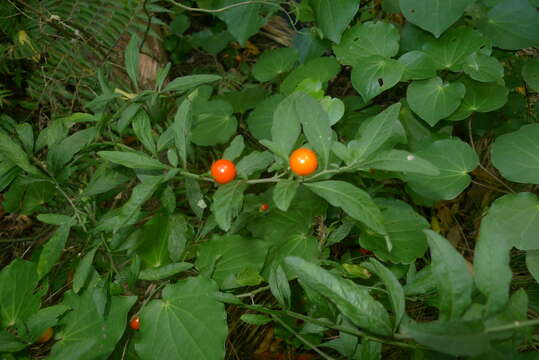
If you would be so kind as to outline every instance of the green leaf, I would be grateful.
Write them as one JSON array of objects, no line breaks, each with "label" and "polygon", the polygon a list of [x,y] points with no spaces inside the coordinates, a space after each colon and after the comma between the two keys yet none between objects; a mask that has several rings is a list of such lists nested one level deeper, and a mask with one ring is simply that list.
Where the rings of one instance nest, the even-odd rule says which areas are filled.
[{"label": "green leaf", "polygon": [[510,251],[511,247],[502,234],[493,232],[492,229],[497,227],[496,222],[499,220],[489,212],[482,220],[478,239],[476,243],[473,260],[474,264],[474,277],[476,286],[486,299],[485,310],[487,316],[493,315],[500,311],[507,304],[512,276],[512,272],[509,264],[510,260]]},{"label": "green leaf", "polygon": [[268,282],[270,290],[273,295],[278,301],[280,305],[284,308],[290,308],[291,304],[291,291],[286,274],[281,265],[271,267]]},{"label": "green leaf", "polygon": [[243,136],[239,135],[237,135],[232,141],[228,147],[225,150],[223,154],[223,158],[232,161],[236,160],[241,154],[245,148],[245,146]]},{"label": "green leaf", "polygon": [[[310,96],[302,93],[297,93],[294,102],[297,117],[302,126],[304,134],[318,156],[319,160],[319,169],[326,169],[328,164],[332,141],[332,132],[327,114],[319,103]],[[293,141],[291,144],[294,145]]]},{"label": "green leaf", "polygon": [[368,119],[362,123],[357,133],[359,139],[348,145],[352,150],[355,161],[359,161],[366,160],[384,145],[390,139],[394,132],[395,127],[399,125],[398,117],[401,106],[400,102],[390,106],[375,116]]},{"label": "green leaf", "polygon": [[466,81],[466,94],[462,103],[455,113],[450,116],[448,120],[461,120],[466,118],[474,112],[490,112],[499,109],[507,103],[508,90],[503,86],[492,83],[480,83],[472,81]]},{"label": "green leaf", "polygon": [[[227,24],[228,30],[240,44],[241,46],[245,46],[248,39],[257,33],[262,26],[266,23],[266,19],[260,15],[262,9],[262,5],[258,3],[248,3],[241,6],[237,6],[225,11],[217,13],[217,16]],[[241,2],[243,0],[217,0],[217,7],[220,8]],[[268,9],[274,10],[274,8],[272,7]]]},{"label": "green leaf", "polygon": [[146,267],[153,268],[159,268],[170,263],[169,246],[170,237],[178,234],[175,234],[173,227],[175,223],[173,217],[173,216],[162,213],[158,213],[147,222],[135,234],[136,243],[138,244],[137,253],[140,257]]},{"label": "green leaf", "polygon": [[327,113],[329,118],[330,126],[332,126],[338,122],[343,116],[345,112],[345,105],[340,99],[336,98],[332,98],[328,96],[326,96],[320,100],[320,103],[325,112]]},{"label": "green leaf", "polygon": [[468,270],[465,260],[446,239],[431,230],[424,230],[430,249],[432,261],[432,272],[436,280],[439,298],[437,306],[440,311],[440,318],[447,320],[455,320],[461,317],[471,304],[471,298],[473,287],[473,280],[472,276]]},{"label": "green leaf", "polygon": [[123,184],[132,178],[122,167],[115,168],[109,163],[102,163],[92,175],[90,181],[81,194],[82,197],[89,197],[104,193],[116,188]]},{"label": "green leaf", "polygon": [[[23,343],[17,336],[6,330],[8,329],[0,330],[0,351],[5,352],[17,352],[27,347],[28,345],[27,343]],[[6,360],[17,359],[14,357],[8,358],[6,355],[5,357]]]},{"label": "green leaf", "polygon": [[135,350],[142,359],[152,360],[163,359],[192,360],[196,359],[213,360],[222,360],[225,356],[225,342],[227,334],[226,312],[223,304],[217,301],[214,295],[218,290],[217,285],[212,281],[201,276],[188,278],[172,285],[166,286],[162,294],[162,299],[151,300],[140,314],[141,331],[135,335]]},{"label": "green leaf", "polygon": [[27,322],[23,325],[26,329],[25,333],[25,337],[32,343],[36,341],[43,333],[46,330],[50,327],[53,327],[57,325],[60,317],[70,309],[64,305],[55,305],[40,309],[38,312],[37,312],[28,318]]},{"label": "green leaf", "polygon": [[13,326],[21,321],[25,320],[38,311],[41,303],[40,294],[35,292],[38,281],[36,264],[28,261],[22,260],[17,258],[0,271],[0,287],[3,291],[0,291],[0,317],[2,328]]},{"label": "green leaf", "polygon": [[252,314],[244,314],[240,317],[240,321],[241,320],[248,324],[258,326],[264,325],[269,323],[273,321],[272,320],[266,316],[262,315]]},{"label": "green leaf", "polygon": [[280,75],[290,71],[298,60],[298,53],[296,49],[292,48],[278,48],[272,50],[266,51],[258,58],[252,69],[253,76],[260,82],[271,81]]},{"label": "green leaf", "polygon": [[36,217],[39,221],[47,224],[58,225],[58,226],[66,224],[72,225],[74,221],[73,217],[59,214],[47,213],[49,214],[40,214]]},{"label": "green leaf", "polygon": [[136,33],[132,33],[131,38],[126,48],[125,55],[125,64],[127,73],[133,84],[137,89],[138,87],[139,63],[139,49],[140,39]]},{"label": "green leaf", "polygon": [[368,160],[360,163],[363,169],[376,169],[388,171],[393,171],[397,172],[421,174],[433,176],[439,175],[440,171],[431,163],[414,154],[401,150],[391,150],[380,152]]},{"label": "green leaf", "polygon": [[32,154],[34,149],[34,137],[33,130],[32,126],[28,123],[20,123],[15,126],[15,129],[24,149],[27,153]]},{"label": "green leaf", "polygon": [[269,140],[271,139],[271,132],[273,121],[273,116],[277,107],[285,97],[281,94],[277,94],[269,97],[255,108],[250,114],[246,121],[249,130],[256,139],[260,140],[264,139]]},{"label": "green leaf", "polygon": [[354,0],[343,0],[339,1],[329,0],[312,0],[310,4],[315,14],[317,26],[322,30],[324,37],[331,40],[336,43],[340,42],[342,34],[352,20],[359,9],[359,3]]},{"label": "green leaf", "polygon": [[437,69],[448,69],[452,71],[461,71],[462,66],[469,56],[479,50],[486,45],[486,39],[479,32],[468,27],[461,26],[452,29],[439,39],[434,39],[425,43],[422,50],[429,55],[434,63]]},{"label": "green leaf", "polygon": [[238,176],[246,179],[247,178],[254,173],[266,169],[274,160],[274,156],[270,152],[266,151],[262,152],[254,151],[248,155],[244,157],[238,162],[236,167]]},{"label": "green leaf", "polygon": [[341,64],[355,66],[362,57],[379,56],[386,58],[394,57],[398,52],[399,48],[399,31],[394,25],[383,21],[373,22],[369,21],[355,25],[349,29],[344,33],[340,44],[333,46],[334,53]]},{"label": "green leaf", "polygon": [[464,72],[476,81],[487,82],[495,82],[499,83],[503,82],[504,70],[503,66],[499,60],[494,57],[488,56],[479,52],[476,52],[467,57],[463,67]]},{"label": "green leaf", "polygon": [[73,157],[77,153],[87,146],[93,143],[98,133],[96,126],[90,128],[78,131],[74,134],[64,139],[60,142],[50,147],[47,158],[48,163],[53,172],[57,172],[63,169],[65,166]]},{"label": "green leaf", "polygon": [[173,214],[175,215],[170,215],[168,224],[169,228],[168,240],[167,242],[170,259],[175,262],[180,260],[185,250],[186,245],[188,240],[187,238],[188,226],[187,222],[185,218],[182,214]]},{"label": "green leaf", "polygon": [[246,239],[236,235],[220,236],[214,236],[210,241],[200,244],[198,251],[198,256],[196,262],[196,267],[203,273],[207,272],[219,285],[220,289],[231,289],[243,286],[237,282],[237,276],[245,269],[249,267],[253,271],[260,272],[264,263],[269,244],[261,240],[253,239]]},{"label": "green leaf", "polygon": [[42,251],[39,257],[39,261],[37,266],[37,270],[38,278],[41,279],[49,272],[59,259],[65,247],[70,231],[71,223],[67,223],[58,227],[54,234],[47,242],[44,246]]},{"label": "green leaf", "polygon": [[230,91],[217,96],[213,99],[218,100],[223,100],[231,104],[233,108],[233,113],[241,113],[243,114],[249,110],[254,108],[260,103],[267,98],[269,94],[265,87],[259,86],[253,86],[249,87],[244,87],[239,91]]},{"label": "green leaf", "polygon": [[152,170],[162,170],[169,169],[169,166],[163,164],[157,160],[151,158],[144,154],[140,153],[131,152],[113,151],[99,151],[97,154],[104,159],[113,163],[121,165],[126,167],[135,169]]},{"label": "green leaf", "polygon": [[470,183],[471,179],[468,173],[475,169],[479,162],[477,155],[469,145],[457,139],[447,139],[435,141],[422,150],[416,153],[420,157],[428,161],[438,168],[440,173],[435,176],[430,176],[414,174],[406,174],[402,176],[408,183],[412,190],[425,197],[435,200],[449,200],[453,199],[461,193]]},{"label": "green leaf", "polygon": [[465,86],[460,82],[444,83],[441,78],[437,77],[431,79],[412,82],[408,87],[406,97],[411,109],[431,126],[435,126],[438,122],[452,114],[459,106],[465,94],[466,90]]},{"label": "green leaf", "polygon": [[512,194],[503,196],[492,203],[487,216],[488,221],[483,223],[481,227],[481,236],[487,237],[504,238],[510,248],[514,246],[521,250],[534,250],[539,249],[537,241],[536,235],[539,230],[539,201],[536,195],[524,192],[522,193]]},{"label": "green leaf", "polygon": [[132,121],[133,130],[136,136],[141,142],[146,150],[156,156],[156,145],[154,137],[152,131],[152,127],[150,119],[148,115],[145,110],[139,110],[135,115]]},{"label": "green leaf", "polygon": [[165,265],[158,268],[152,268],[146,269],[140,272],[139,277],[140,280],[152,281],[156,281],[164,279],[185,271],[191,269],[193,266],[193,264],[185,262],[181,262],[179,263],[174,263]]},{"label": "green leaf", "polygon": [[395,318],[394,329],[396,331],[405,313],[405,298],[403,289],[396,276],[387,268],[381,263],[372,257],[368,263],[362,264],[369,270],[377,275],[383,282],[388,291]]},{"label": "green leaf", "polygon": [[298,84],[304,80],[309,79],[323,83],[325,83],[337,75],[340,70],[340,67],[337,61],[334,57],[319,57],[300,66],[294,70],[285,78],[280,87],[281,92],[288,94],[292,93]]},{"label": "green leaf", "polygon": [[371,231],[365,231],[362,235],[360,239],[361,246],[372,251],[380,258],[385,261],[390,261],[396,263],[410,263],[424,255],[427,249],[427,243],[423,230],[429,228],[429,224],[426,219],[414,211],[412,207],[403,201],[392,199],[376,199],[376,203],[381,209],[384,227],[385,227],[389,241],[392,245],[391,250],[388,250],[385,239],[381,236],[376,234]]},{"label": "green leaf", "polygon": [[110,309],[106,317],[102,317],[98,312],[93,300],[93,292],[98,282],[98,276],[94,273],[87,290],[78,295],[69,290],[65,295],[62,304],[68,306],[71,310],[60,321],[61,328],[56,337],[58,341],[54,343],[49,359],[54,360],[68,360],[72,359],[83,360],[107,359],[113,351],[124,332],[127,321],[127,314],[136,300],[136,296],[111,296],[110,301]]},{"label": "green leaf", "polygon": [[312,183],[307,183],[304,185],[317,195],[323,198],[333,206],[340,207],[351,217],[361,222],[380,234],[387,234],[382,221],[382,216],[380,210],[373,201],[368,193],[363,190],[358,188],[351,184],[343,181],[333,181],[331,180]]},{"label": "green leaf", "polygon": [[248,185],[241,181],[235,181],[230,183],[220,186],[214,195],[212,209],[219,227],[225,231],[230,230],[232,219],[238,215],[243,205],[243,194]]},{"label": "green leaf", "polygon": [[535,280],[535,281],[539,283],[539,250],[530,250],[532,251],[527,251],[526,256],[526,263],[528,270]]},{"label": "green leaf", "polygon": [[514,132],[502,135],[497,137],[491,148],[491,156],[493,164],[505,178],[514,182],[539,184],[539,124],[530,124],[522,127],[518,130]]},{"label": "green leaf", "polygon": [[438,37],[447,29],[461,17],[467,6],[474,2],[472,0],[400,0],[400,7],[407,20]]},{"label": "green leaf", "polygon": [[396,85],[401,79],[405,68],[399,61],[392,59],[387,59],[380,56],[372,56],[368,57],[362,57],[357,60],[351,75],[353,87],[359,92],[365,102],[369,101],[373,98]]},{"label": "green leaf", "polygon": [[424,52],[415,50],[406,53],[401,56],[398,60],[404,67],[404,72],[402,76],[402,81],[413,80],[422,80],[431,78],[436,76],[436,66],[434,62],[430,56]]},{"label": "green leaf", "polygon": [[212,146],[225,143],[235,134],[237,127],[237,120],[233,113],[233,108],[229,103],[222,100],[213,100],[215,101],[205,102],[203,108],[196,116],[192,129],[192,140],[196,145],[203,146]]},{"label": "green leaf", "polygon": [[535,92],[539,93],[539,59],[536,58],[528,61],[522,68],[522,74],[523,78],[526,82]]},{"label": "green leaf", "polygon": [[349,319],[356,325],[376,334],[387,336],[392,334],[392,332],[389,316],[382,304],[378,302],[370,295],[366,289],[349,280],[341,278],[323,269],[317,265],[306,261],[298,257],[287,257],[285,261],[287,268],[299,278],[300,282],[327,298],[336,305],[340,312]]},{"label": "green leaf", "polygon": [[490,350],[490,345],[488,337],[484,332],[484,326],[482,321],[472,322],[457,321],[447,322],[434,321],[423,323],[409,321],[402,324],[400,329],[403,334],[412,338],[419,343],[442,353],[449,354],[455,356],[472,356],[481,354]]},{"label": "green leaf", "polygon": [[92,266],[95,254],[98,248],[99,247],[95,247],[87,253],[79,263],[76,268],[73,278],[72,287],[74,293],[77,294],[84,286],[89,278],[92,271]]},{"label": "green leaf", "polygon": [[537,30],[539,27],[539,16],[535,7],[527,0],[503,0],[491,9],[479,25],[480,30],[491,39],[494,46],[508,50],[516,50],[539,45],[539,40],[537,36]]},{"label": "green leaf", "polygon": [[40,175],[40,171],[36,167],[31,164],[27,155],[19,144],[12,140],[12,138],[0,130],[0,155],[3,155],[6,159],[10,161],[15,165],[19,167],[30,174],[35,175]]},{"label": "green leaf", "polygon": [[278,209],[282,211],[287,211],[295,196],[299,185],[298,181],[290,180],[280,180],[273,189],[273,199]]},{"label": "green leaf", "polygon": [[298,112],[297,113],[296,103],[298,99],[302,100],[305,95],[301,93],[294,93],[283,100],[277,107],[273,115],[273,123],[271,128],[272,142],[276,145],[280,155],[287,158],[294,147],[301,131],[301,125]]},{"label": "green leaf", "polygon": [[187,199],[191,208],[197,217],[200,218],[202,217],[205,207],[206,207],[200,187],[197,180],[193,179],[194,178],[184,177],[186,192]]},{"label": "green leaf", "polygon": [[171,91],[180,92],[185,92],[189,90],[197,87],[204,84],[220,80],[222,79],[221,76],[215,75],[187,75],[189,76],[178,77],[173,80],[165,87],[164,92]]}]

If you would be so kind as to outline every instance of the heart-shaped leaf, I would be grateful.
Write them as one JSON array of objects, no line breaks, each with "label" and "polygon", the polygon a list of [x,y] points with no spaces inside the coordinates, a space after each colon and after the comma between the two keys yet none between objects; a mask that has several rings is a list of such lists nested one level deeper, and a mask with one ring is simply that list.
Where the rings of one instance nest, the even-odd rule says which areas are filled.
[{"label": "heart-shaped leaf", "polygon": [[357,60],[356,64],[352,72],[351,78],[353,86],[360,94],[365,102],[367,102],[384,91],[391,88],[400,81],[404,72],[404,65],[397,60],[384,58],[380,56],[373,56],[369,57],[363,57]]}]

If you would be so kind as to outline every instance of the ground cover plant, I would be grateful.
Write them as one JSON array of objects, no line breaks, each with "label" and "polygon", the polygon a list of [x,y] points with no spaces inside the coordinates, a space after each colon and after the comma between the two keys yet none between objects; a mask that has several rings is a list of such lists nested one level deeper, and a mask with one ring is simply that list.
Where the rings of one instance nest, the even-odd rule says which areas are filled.
[{"label": "ground cover plant", "polygon": [[292,0],[103,1],[9,0],[0,4],[0,359],[207,359],[537,359],[539,313],[539,126],[537,122],[539,82],[539,1],[533,0]]}]

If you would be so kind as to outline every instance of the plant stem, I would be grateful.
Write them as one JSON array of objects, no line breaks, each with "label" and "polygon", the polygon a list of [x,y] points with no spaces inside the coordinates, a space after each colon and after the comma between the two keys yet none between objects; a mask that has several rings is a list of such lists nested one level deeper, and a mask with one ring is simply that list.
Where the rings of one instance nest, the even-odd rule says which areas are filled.
[{"label": "plant stem", "polygon": [[515,321],[509,324],[494,327],[485,329],[485,333],[501,332],[504,331],[512,330],[524,327],[539,325],[539,319],[532,319],[534,320],[519,321]]},{"label": "plant stem", "polygon": [[233,4],[220,8],[216,9],[212,9],[194,8],[180,3],[174,0],[168,0],[169,2],[186,10],[195,12],[212,13],[218,13],[223,12],[236,7],[253,4],[262,4],[276,6],[282,8],[277,4],[272,2],[260,0],[253,0],[241,2]]},{"label": "plant stem", "polygon": [[266,291],[270,289],[270,286],[265,286],[256,289],[250,292],[245,293],[237,295],[236,296],[236,297],[241,298],[253,297],[255,295],[262,292]]}]

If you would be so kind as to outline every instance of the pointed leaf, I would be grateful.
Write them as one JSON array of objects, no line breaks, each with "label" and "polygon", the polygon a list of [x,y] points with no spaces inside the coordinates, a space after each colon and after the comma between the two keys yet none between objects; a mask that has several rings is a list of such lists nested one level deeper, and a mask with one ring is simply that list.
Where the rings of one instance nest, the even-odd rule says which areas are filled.
[{"label": "pointed leaf", "polygon": [[274,78],[291,70],[298,59],[298,54],[296,49],[292,48],[279,48],[263,52],[257,60],[252,69],[253,76],[260,82],[272,81]]},{"label": "pointed leaf", "polygon": [[339,43],[343,32],[354,17],[359,8],[359,3],[354,0],[342,0],[338,2],[333,0],[314,0],[310,3],[316,17],[317,26],[322,30],[324,37],[331,40],[336,43]]},{"label": "pointed leaf", "polygon": [[137,169],[150,170],[162,170],[167,169],[170,167],[152,158],[151,158],[144,154],[140,153],[131,152],[113,151],[101,151],[97,153],[97,154],[104,159],[113,163],[119,164],[129,168]]},{"label": "pointed leaf", "polygon": [[243,194],[248,185],[241,181],[235,181],[230,183],[220,186],[214,195],[212,209],[219,227],[225,231],[227,231],[231,228],[232,219],[238,215],[243,205]]},{"label": "pointed leaf", "polygon": [[59,259],[65,247],[70,231],[71,223],[59,226],[54,234],[47,242],[44,246],[42,251],[39,257],[39,260],[37,268],[38,278],[41,279],[49,272]]},{"label": "pointed leaf", "polygon": [[280,180],[276,185],[273,190],[273,199],[277,207],[282,211],[287,211],[291,203],[295,196],[299,183],[293,180]]}]

